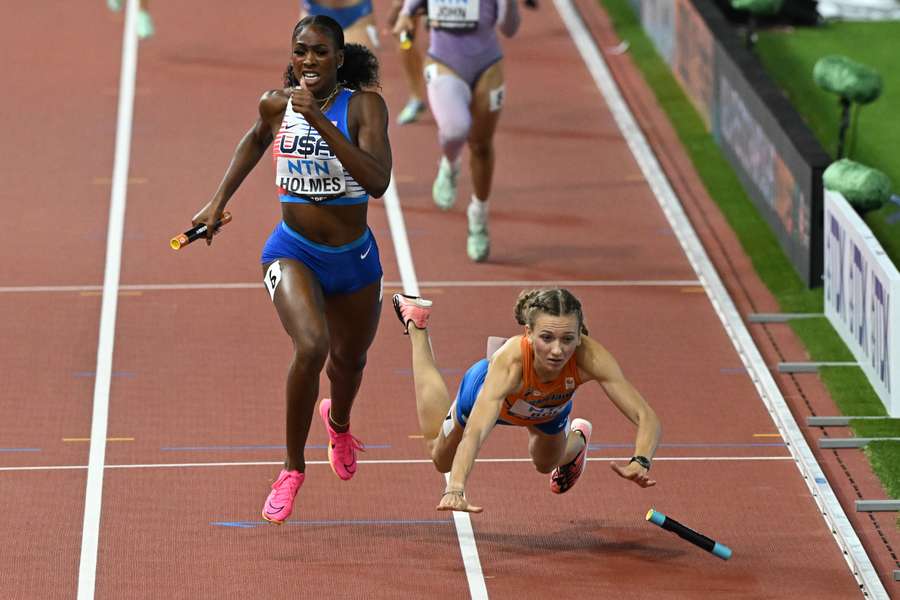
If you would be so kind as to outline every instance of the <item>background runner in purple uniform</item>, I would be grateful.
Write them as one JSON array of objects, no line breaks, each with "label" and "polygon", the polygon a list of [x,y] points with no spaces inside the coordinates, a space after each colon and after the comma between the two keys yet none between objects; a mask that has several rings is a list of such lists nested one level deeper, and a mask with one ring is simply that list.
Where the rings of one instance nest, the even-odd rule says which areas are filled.
[{"label": "background runner in purple uniform", "polygon": [[472,260],[479,262],[486,260],[489,254],[489,240],[487,224],[488,204],[494,166],[493,136],[499,119],[504,98],[503,56],[496,33],[496,27],[509,38],[518,30],[520,19],[515,0],[406,0],[393,30],[396,35],[413,30],[412,15],[428,3],[428,20],[431,27],[429,49],[425,69],[429,103],[438,125],[438,135],[443,155],[433,187],[433,199],[440,208],[448,211],[455,202],[462,147],[468,142],[474,195],[467,209],[468,219],[467,253]]}]

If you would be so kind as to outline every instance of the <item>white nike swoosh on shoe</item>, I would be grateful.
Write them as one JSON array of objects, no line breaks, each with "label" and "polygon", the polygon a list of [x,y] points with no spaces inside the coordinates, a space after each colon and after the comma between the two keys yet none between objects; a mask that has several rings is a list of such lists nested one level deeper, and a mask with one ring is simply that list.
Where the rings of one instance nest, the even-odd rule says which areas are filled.
[{"label": "white nike swoosh on shoe", "polygon": [[366,252],[361,253],[360,255],[360,259],[365,259],[368,255],[372,247],[372,246],[371,242],[365,251]]}]

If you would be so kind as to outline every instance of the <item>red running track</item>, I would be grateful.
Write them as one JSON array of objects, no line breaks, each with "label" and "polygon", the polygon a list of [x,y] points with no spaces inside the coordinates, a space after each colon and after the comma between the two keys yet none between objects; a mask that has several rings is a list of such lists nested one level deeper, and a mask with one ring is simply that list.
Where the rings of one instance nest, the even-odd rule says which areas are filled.
[{"label": "red running track", "polygon": [[[486,336],[516,334],[511,308],[523,282],[575,281],[592,333],[609,347],[664,422],[664,441],[653,470],[660,485],[645,491],[619,479],[603,463],[629,455],[634,430],[596,388],[580,391],[576,413],[594,422],[593,459],[582,483],[565,497],[550,494],[547,480],[529,465],[522,430],[496,429],[470,479],[469,496],[487,510],[471,519],[486,592],[493,598],[599,597],[630,598],[847,598],[858,594],[856,584],[729,340],[552,6],[527,13],[519,36],[505,45],[508,101],[497,137],[498,161],[491,215],[492,258],[479,266],[465,259],[465,201],[448,214],[431,206],[430,187],[438,157],[433,120],[391,130],[397,186],[419,285],[436,303],[431,335],[452,390],[466,367],[483,352]],[[257,513],[283,456],[283,379],[291,349],[259,280],[258,249],[279,215],[268,164],[259,165],[230,205],[236,219],[212,247],[172,252],[166,244],[213,191],[240,136],[253,120],[259,94],[280,83],[296,8],[289,2],[262,12],[239,0],[203,1],[188,10],[174,3],[153,3],[158,35],[140,47],[118,310],[116,323],[95,589],[96,598],[336,597],[340,598],[463,597],[470,594],[455,525],[446,514],[434,511],[444,480],[426,461],[417,430],[407,345],[387,304],[354,415],[354,432],[371,447],[353,482],[340,482],[325,463],[325,432],[314,422],[310,439],[308,478],[289,526],[263,526]],[[17,145],[4,162],[2,205],[13,244],[5,244],[2,293],[6,401],[0,404],[0,531],[0,588],[10,598],[72,598],[78,589],[82,528],[112,163],[122,19],[104,8],[60,2],[19,5],[17,19],[0,24],[12,47],[30,49],[2,67],[15,86],[3,97],[5,132]],[[736,554],[722,562],[642,520],[651,505],[725,542]],[[400,273],[382,200],[374,200],[369,219],[380,243],[388,294],[399,287]],[[394,57],[384,52],[384,94],[394,114],[405,99]],[[465,175],[459,198],[470,194]],[[76,61],[65,49],[82,48]]]}]

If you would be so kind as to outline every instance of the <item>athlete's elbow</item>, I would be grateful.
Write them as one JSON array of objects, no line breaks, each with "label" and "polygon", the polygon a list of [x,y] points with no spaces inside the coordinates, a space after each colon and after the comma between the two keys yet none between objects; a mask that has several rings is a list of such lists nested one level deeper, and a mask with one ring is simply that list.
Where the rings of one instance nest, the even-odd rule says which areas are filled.
[{"label": "athlete's elbow", "polygon": [[370,191],[371,195],[375,198],[379,198],[383,197],[386,192],[388,187],[387,183],[378,186],[374,186]]},{"label": "athlete's elbow", "polygon": [[369,187],[369,191],[372,196],[376,198],[380,198],[385,194],[390,183],[390,174],[379,176]]}]

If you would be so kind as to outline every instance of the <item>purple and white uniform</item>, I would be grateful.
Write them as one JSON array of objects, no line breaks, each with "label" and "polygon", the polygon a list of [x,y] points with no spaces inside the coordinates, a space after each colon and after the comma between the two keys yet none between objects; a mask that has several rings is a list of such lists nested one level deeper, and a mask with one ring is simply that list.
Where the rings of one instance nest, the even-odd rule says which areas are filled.
[{"label": "purple and white uniform", "polygon": [[405,0],[401,14],[412,15],[427,3],[429,23],[431,27],[428,53],[430,57],[452,69],[473,89],[482,73],[503,57],[496,33],[496,27],[507,37],[515,35],[520,23],[520,18],[515,0]]}]

